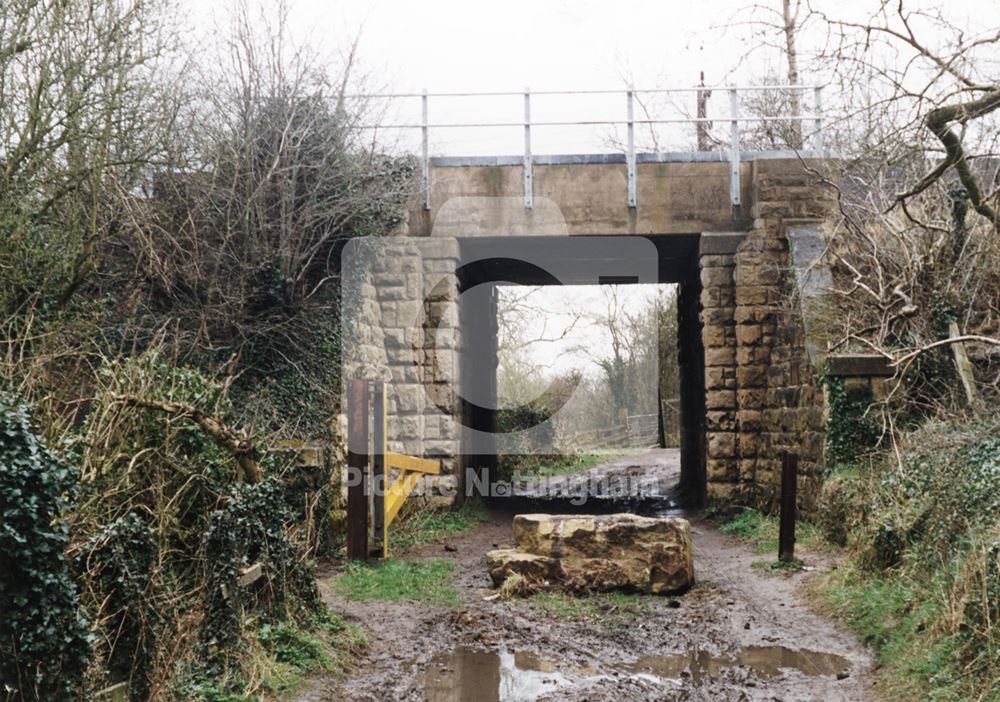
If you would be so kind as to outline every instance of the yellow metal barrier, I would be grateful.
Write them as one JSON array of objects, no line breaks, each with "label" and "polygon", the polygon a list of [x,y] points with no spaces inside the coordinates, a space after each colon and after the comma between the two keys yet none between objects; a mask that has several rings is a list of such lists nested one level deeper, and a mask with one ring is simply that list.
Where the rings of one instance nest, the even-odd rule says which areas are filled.
[{"label": "yellow metal barrier", "polygon": [[419,458],[388,451],[385,455],[385,463],[388,468],[395,468],[400,472],[397,479],[387,491],[385,497],[385,524],[387,528],[396,517],[405,500],[412,491],[423,474],[440,474],[440,461]]},{"label": "yellow metal barrier", "polygon": [[[348,533],[360,534],[354,539],[358,542],[367,530],[368,515],[365,502],[357,498],[351,499],[350,489],[363,491],[365,483],[371,487],[371,542],[383,559],[388,555],[388,528],[398,515],[405,501],[415,488],[422,476],[441,474],[441,461],[421,458],[388,451],[386,410],[387,406],[385,384],[375,380],[369,384],[373,401],[370,464],[371,479],[349,489],[348,502]],[[367,401],[364,411],[354,411],[349,407],[349,421],[359,422],[363,420],[367,425]],[[367,556],[371,549],[352,548],[349,542],[349,557],[355,558]],[[356,462],[362,464],[367,475],[369,468],[367,457],[357,457]],[[390,485],[390,471],[396,471],[395,478]],[[355,432],[354,436],[363,436],[365,432],[359,433]]]}]

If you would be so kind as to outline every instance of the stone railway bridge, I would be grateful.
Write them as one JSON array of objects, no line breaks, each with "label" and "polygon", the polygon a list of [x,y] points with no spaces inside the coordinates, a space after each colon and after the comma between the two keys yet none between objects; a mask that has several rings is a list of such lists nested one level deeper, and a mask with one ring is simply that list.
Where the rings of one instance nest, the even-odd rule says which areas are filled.
[{"label": "stone railway bridge", "polygon": [[443,458],[444,470],[436,489],[464,494],[473,469],[491,465],[497,450],[490,399],[496,393],[496,297],[489,292],[498,282],[527,284],[674,283],[678,285],[682,489],[695,501],[777,504],[782,453],[787,450],[800,454],[800,503],[809,510],[820,489],[825,414],[818,380],[814,316],[830,278],[822,259],[826,229],[836,210],[834,195],[813,175],[823,163],[790,153],[699,154],[535,157],[523,158],[426,158],[423,188],[396,237],[345,255],[345,266],[354,266],[354,298],[349,306],[358,318],[345,368],[348,377],[381,377],[387,381],[389,450]]}]

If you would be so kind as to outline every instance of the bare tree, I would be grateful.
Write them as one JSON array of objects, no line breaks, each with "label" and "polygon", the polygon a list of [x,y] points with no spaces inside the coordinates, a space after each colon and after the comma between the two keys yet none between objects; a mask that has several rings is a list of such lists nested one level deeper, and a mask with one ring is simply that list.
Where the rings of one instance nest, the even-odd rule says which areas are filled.
[{"label": "bare tree", "polygon": [[[382,235],[401,223],[404,204],[415,187],[413,162],[380,151],[357,125],[374,106],[347,94],[358,87],[353,47],[336,66],[311,48],[289,39],[287,9],[240,4],[221,56],[203,57],[192,74],[189,107],[182,115],[186,128],[175,132],[171,161],[158,171],[147,198],[134,200],[128,212],[130,266],[117,269],[122,283],[135,285],[135,320],[147,330],[157,329],[168,319],[179,319],[177,344],[203,360],[236,359],[234,391],[245,391],[243,399],[248,411],[274,411],[263,388],[286,394],[289,408],[310,399],[308,408],[271,418],[283,423],[308,416],[314,432],[337,398],[336,370],[339,359],[339,254],[347,238]],[[142,272],[138,286],[133,270]]]},{"label": "bare tree", "polygon": [[122,226],[120,202],[130,197],[148,167],[162,157],[162,134],[172,121],[173,109],[151,76],[169,53],[174,40],[156,2],[109,0],[9,0],[0,12],[0,240],[0,305],[8,315],[47,300],[62,305],[97,271],[103,244]]},{"label": "bare tree", "polygon": [[582,310],[562,308],[555,310],[546,291],[554,289],[541,286],[499,286],[497,298],[497,358],[498,394],[504,403],[523,403],[538,399],[550,385],[547,370],[532,357],[532,351],[540,345],[558,344],[570,338],[584,319]]},{"label": "bare tree", "polygon": [[815,2],[809,8],[809,16],[823,31],[824,42],[814,59],[828,66],[836,89],[831,109],[834,149],[846,159],[831,166],[827,181],[839,191],[843,226],[832,243],[844,333],[832,348],[859,347],[883,354],[899,369],[899,381],[894,398],[923,411],[937,411],[957,401],[960,354],[953,357],[952,348],[969,343],[980,379],[997,388],[995,345],[990,340],[1000,336],[997,320],[1000,259],[997,240],[998,160],[1000,90],[988,55],[1000,45],[1000,29],[957,26],[943,12],[914,9],[904,0],[884,0],[866,18],[847,17]]},{"label": "bare tree", "polygon": [[[800,78],[798,64],[798,52],[796,44],[796,36],[801,5],[801,0],[782,0],[782,29],[785,41],[785,56],[787,63],[787,81],[789,85],[796,86],[800,84]],[[788,100],[792,116],[802,115],[801,93],[794,89],[789,91]],[[792,136],[790,146],[795,149],[802,149],[802,126],[800,121],[792,121],[790,127]]]},{"label": "bare tree", "polygon": [[[995,230],[1000,231],[996,166],[985,163],[996,155],[997,123],[993,116],[1000,106],[1000,87],[988,56],[1000,46],[1000,27],[981,29],[954,25],[942,12],[910,9],[904,0],[882,0],[871,16],[862,21],[842,18],[816,4],[809,11],[826,28],[829,40],[816,59],[836,63],[845,125],[864,111],[880,111],[880,131],[861,140],[844,141],[866,149],[868,156],[898,153],[902,147],[929,163],[927,170],[916,182],[902,183],[895,202],[902,207],[937,183],[947,183],[948,175],[958,180],[973,211],[985,219]],[[863,126],[871,120],[858,120]],[[849,130],[857,136],[858,128]]]}]

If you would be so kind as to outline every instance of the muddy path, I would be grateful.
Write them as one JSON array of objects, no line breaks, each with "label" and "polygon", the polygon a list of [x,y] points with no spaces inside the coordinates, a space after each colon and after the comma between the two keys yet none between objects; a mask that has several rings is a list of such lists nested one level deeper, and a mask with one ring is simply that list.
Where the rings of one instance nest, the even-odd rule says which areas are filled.
[{"label": "muddy path", "polygon": [[692,515],[697,585],[681,597],[621,597],[496,599],[482,557],[487,550],[512,544],[511,513],[492,512],[488,521],[446,543],[426,544],[398,557],[408,559],[445,559],[454,563],[453,585],[462,595],[462,605],[450,609],[419,602],[347,601],[336,596],[329,585],[337,572],[326,574],[320,585],[331,608],[365,628],[371,644],[346,680],[317,680],[297,698],[303,702],[343,700],[410,700],[491,702],[501,700],[844,700],[872,700],[866,678],[872,661],[868,652],[842,626],[809,612],[802,592],[804,582],[827,568],[825,557],[800,553],[812,571],[774,572],[752,566],[769,557],[755,554],[748,545],[718,532],[711,523]]}]

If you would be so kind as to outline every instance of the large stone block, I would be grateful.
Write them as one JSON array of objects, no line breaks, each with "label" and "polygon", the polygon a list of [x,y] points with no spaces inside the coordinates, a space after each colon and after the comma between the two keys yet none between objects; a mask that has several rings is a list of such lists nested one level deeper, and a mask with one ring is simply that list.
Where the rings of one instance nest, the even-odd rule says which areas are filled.
[{"label": "large stone block", "polygon": [[602,591],[618,589],[655,594],[664,594],[684,591],[694,583],[694,575],[690,525],[685,519],[644,517],[630,514],[594,515],[565,515],[527,514],[514,517],[515,550],[505,549],[487,553],[487,565],[494,583],[498,585],[513,571],[530,580],[543,580],[554,586],[573,591]]},{"label": "large stone block", "polygon": [[737,288],[745,286],[758,287],[762,286],[766,287],[779,285],[782,281],[782,268],[776,263],[771,264],[749,265],[737,268],[735,277]]},{"label": "large stone block", "polygon": [[735,289],[731,286],[714,287],[704,288],[701,293],[701,301],[703,308],[722,307],[732,307],[736,302]]},{"label": "large stone block", "polygon": [[768,372],[768,368],[764,366],[755,365],[739,367],[736,372],[737,376],[737,382],[740,388],[764,387],[766,384],[766,377]]},{"label": "large stone block", "polygon": [[710,481],[706,487],[706,493],[709,502],[713,504],[729,504],[740,501],[743,496],[739,485],[731,482],[714,482]]},{"label": "large stone block", "polygon": [[703,323],[706,327],[711,326],[721,326],[730,325],[733,323],[735,307],[720,307],[718,308],[707,308],[702,311],[702,319]]},{"label": "large stone block", "polygon": [[714,255],[701,255],[699,258],[699,264],[701,268],[724,267],[731,267],[735,266],[734,253]]},{"label": "large stone block", "polygon": [[737,416],[740,429],[746,432],[757,432],[761,430],[763,426],[763,421],[762,412],[758,410],[745,409],[740,411]]},{"label": "large stone block", "polygon": [[738,407],[742,410],[747,409],[751,410],[758,409],[762,409],[765,405],[765,391],[758,389],[741,389],[737,391]]},{"label": "large stone block", "polygon": [[535,585],[545,585],[561,580],[561,567],[558,559],[541,556],[509,548],[490,551],[486,555],[486,565],[492,580],[496,586],[500,585],[511,575],[516,573]]},{"label": "large stone block", "polygon": [[725,346],[731,342],[730,337],[732,334],[730,325],[710,325],[704,327],[702,334],[703,340],[703,344],[707,347],[720,347]]},{"label": "large stone block", "polygon": [[736,364],[742,366],[766,364],[772,362],[772,350],[768,347],[756,346],[758,347],[749,346],[751,347],[741,347],[736,350]]},{"label": "large stone block", "polygon": [[739,325],[747,323],[756,323],[773,322],[775,315],[775,310],[767,306],[745,306],[737,308],[734,314],[734,320],[735,324]]},{"label": "large stone block", "polygon": [[410,385],[398,385],[392,388],[397,412],[401,414],[420,412],[423,406],[424,400],[424,392],[422,387],[418,384],[412,384]]}]

